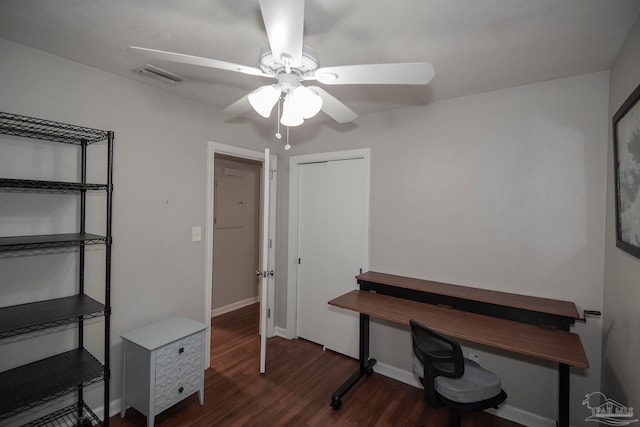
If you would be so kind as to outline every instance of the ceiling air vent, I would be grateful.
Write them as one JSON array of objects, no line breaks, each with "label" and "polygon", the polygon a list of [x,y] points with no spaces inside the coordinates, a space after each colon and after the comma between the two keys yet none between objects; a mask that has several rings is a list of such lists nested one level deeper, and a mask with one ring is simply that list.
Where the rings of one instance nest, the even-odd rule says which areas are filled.
[{"label": "ceiling air vent", "polygon": [[184,82],[183,78],[170,72],[154,66],[148,64],[143,67],[134,71],[144,75],[174,86]]}]

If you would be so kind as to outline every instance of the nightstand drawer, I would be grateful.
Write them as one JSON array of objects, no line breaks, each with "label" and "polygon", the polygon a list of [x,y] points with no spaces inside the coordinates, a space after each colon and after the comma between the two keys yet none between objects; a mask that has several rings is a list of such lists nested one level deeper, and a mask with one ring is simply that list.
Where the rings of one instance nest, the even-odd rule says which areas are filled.
[{"label": "nightstand drawer", "polygon": [[164,410],[188,396],[199,390],[201,381],[201,375],[196,368],[189,369],[178,378],[171,378],[171,380],[156,385],[155,402],[155,412],[158,413]]},{"label": "nightstand drawer", "polygon": [[167,378],[179,377],[179,371],[187,367],[197,365],[201,366],[202,342],[202,337],[200,333],[195,334],[184,338],[160,348],[155,352],[156,382],[163,381]]},{"label": "nightstand drawer", "polygon": [[158,349],[155,356],[156,377],[155,386],[155,412],[158,413],[169,407],[198,390],[200,385],[203,370],[202,363],[202,335],[198,333]]}]

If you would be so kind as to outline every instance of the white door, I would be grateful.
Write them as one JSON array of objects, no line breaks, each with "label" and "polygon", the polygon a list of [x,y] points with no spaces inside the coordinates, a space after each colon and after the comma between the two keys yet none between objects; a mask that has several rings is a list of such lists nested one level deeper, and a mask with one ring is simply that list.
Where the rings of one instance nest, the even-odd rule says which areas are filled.
[{"label": "white door", "polygon": [[[366,267],[366,254],[365,235],[368,231],[368,222],[363,219],[368,215],[364,167],[365,159],[354,159],[328,162],[327,186],[331,190],[327,191],[327,236],[325,297],[328,301],[358,287],[355,276],[360,273],[360,269]],[[324,345],[330,349],[356,358],[358,357],[359,313],[330,306],[325,302],[327,313],[325,324],[326,335]]]},{"label": "white door", "polygon": [[318,319],[324,319],[326,310],[324,286],[326,269],[326,224],[327,162],[301,165],[299,173],[298,239],[297,316],[297,336],[324,345],[325,331],[324,322]]},{"label": "white door", "polygon": [[264,373],[266,369],[266,357],[268,330],[273,328],[273,315],[272,310],[274,298],[275,254],[274,234],[275,230],[275,188],[276,166],[275,156],[271,158],[269,149],[265,149],[263,168],[262,227],[261,250],[261,264],[258,273],[260,280],[259,290],[260,310],[260,373]]},{"label": "white door", "polygon": [[354,357],[358,357],[358,314],[327,306],[328,301],[357,287],[355,277],[366,264],[367,203],[366,160],[360,158],[299,165],[298,220],[297,329],[297,336],[319,343],[332,350]]}]

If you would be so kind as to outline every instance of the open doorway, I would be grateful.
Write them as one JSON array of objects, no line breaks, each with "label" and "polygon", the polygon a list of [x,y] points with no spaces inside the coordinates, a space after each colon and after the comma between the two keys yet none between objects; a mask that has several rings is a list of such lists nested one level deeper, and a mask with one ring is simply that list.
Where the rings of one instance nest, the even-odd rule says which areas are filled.
[{"label": "open doorway", "polygon": [[223,154],[214,154],[214,208],[213,231],[213,254],[212,307],[211,316],[213,317],[251,305],[258,303],[258,288],[259,282],[256,272],[259,265],[260,225],[260,182],[262,163],[256,160],[233,157]]},{"label": "open doorway", "polygon": [[[213,142],[208,143],[206,210],[206,257],[204,291],[204,318],[210,320],[212,315],[227,313],[231,310],[252,304],[255,299],[255,289],[258,282],[257,299],[259,303],[260,372],[265,372],[266,338],[273,336],[275,314],[273,308],[275,296],[274,284],[275,250],[276,196],[275,192],[276,184],[277,160],[266,148],[264,152],[255,151]],[[234,264],[239,261],[238,249],[242,246],[247,259],[243,259],[242,273],[225,272],[226,265],[220,267],[218,261]],[[257,219],[257,239],[249,233],[244,238],[244,245],[239,245],[237,231],[241,228],[253,228],[253,218]],[[244,286],[234,286],[241,289],[230,290],[224,283],[229,277],[232,284],[238,282],[237,274],[243,277]],[[258,185],[255,191],[244,185],[254,185],[254,170],[258,171],[257,177]],[[212,347],[210,326],[206,335],[206,348]],[[205,363],[206,368],[211,367],[211,352],[207,352]],[[214,258],[214,242],[217,238],[219,244]],[[254,202],[257,207],[257,213],[251,206]],[[223,206],[216,207],[219,198]],[[217,180],[220,191],[213,185]],[[260,278],[255,274],[260,269]],[[220,288],[217,281],[223,281]]]}]

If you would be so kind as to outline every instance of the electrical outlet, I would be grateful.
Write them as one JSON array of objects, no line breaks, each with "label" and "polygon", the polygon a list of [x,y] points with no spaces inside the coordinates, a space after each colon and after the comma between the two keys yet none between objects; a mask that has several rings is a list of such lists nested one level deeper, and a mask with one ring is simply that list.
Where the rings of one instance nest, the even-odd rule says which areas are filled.
[{"label": "electrical outlet", "polygon": [[478,354],[474,353],[469,353],[468,356],[469,359],[475,361],[476,363],[480,363],[480,358]]},{"label": "electrical outlet", "polygon": [[196,242],[197,241],[201,241],[202,236],[201,235],[201,227],[192,227],[192,241]]}]

